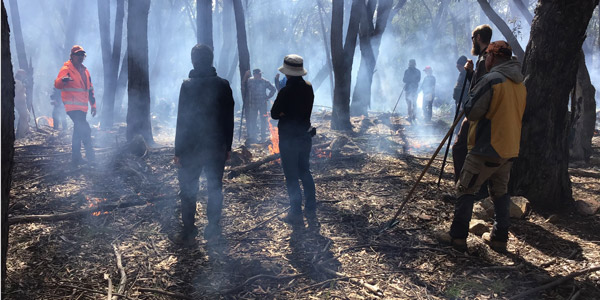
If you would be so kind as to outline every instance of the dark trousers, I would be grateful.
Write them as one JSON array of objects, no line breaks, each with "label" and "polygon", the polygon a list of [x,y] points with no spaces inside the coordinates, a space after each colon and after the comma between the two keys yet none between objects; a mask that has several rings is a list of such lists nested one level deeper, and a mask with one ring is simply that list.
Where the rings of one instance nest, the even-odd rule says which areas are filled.
[{"label": "dark trousers", "polygon": [[422,107],[425,120],[427,121],[431,121],[432,117],[432,107],[434,99],[434,94],[432,93],[424,93],[423,100],[423,107]]},{"label": "dark trousers", "polygon": [[304,190],[305,204],[305,209],[310,210],[315,209],[316,205],[315,186],[313,178],[310,169],[309,157],[312,145],[312,138],[307,134],[300,137],[291,137],[280,136],[279,146],[281,155],[281,160],[286,182],[287,191],[290,199],[291,213],[301,213],[302,197],[299,181],[300,179]]},{"label": "dark trousers", "polygon": [[223,202],[222,186],[223,186],[222,180],[226,158],[226,152],[224,151],[209,151],[192,155],[187,155],[180,158],[181,167],[178,171],[178,177],[180,189],[182,220],[184,227],[184,231],[193,231],[195,227],[196,199],[199,188],[199,177],[203,170],[207,180],[207,190],[208,194],[207,209],[207,218],[210,223],[217,223],[220,221]]},{"label": "dark trousers", "polygon": [[510,216],[509,212],[510,204],[510,198],[508,194],[508,184],[512,162],[506,159],[494,158],[469,154],[466,159],[465,164],[461,172],[460,179],[457,185],[457,193],[459,197],[455,206],[454,216],[450,231],[450,235],[454,238],[467,238],[474,202],[478,198],[475,194],[480,188],[483,183],[489,180],[489,191],[494,204],[495,218],[494,226],[492,232],[492,239],[504,242],[508,241],[508,231],[510,224]]},{"label": "dark trousers", "polygon": [[74,124],[74,128],[72,138],[72,157],[73,161],[81,160],[81,145],[83,142],[86,152],[86,157],[89,161],[93,161],[95,159],[95,155],[92,143],[91,134],[91,130],[89,125],[86,119],[86,112],[80,111],[69,111],[67,113],[73,122]]},{"label": "dark trousers", "polygon": [[267,104],[265,100],[264,102],[260,103],[253,103],[248,106],[246,115],[247,129],[248,138],[252,139],[256,139],[258,134],[257,133],[258,128],[257,119],[260,124],[260,134],[262,139],[266,141],[267,135],[267,118],[268,120]]},{"label": "dark trousers", "polygon": [[55,129],[59,129],[59,125],[61,125],[63,130],[66,130],[67,126],[67,123],[65,109],[63,105],[54,105],[52,113],[53,123],[53,128]]}]

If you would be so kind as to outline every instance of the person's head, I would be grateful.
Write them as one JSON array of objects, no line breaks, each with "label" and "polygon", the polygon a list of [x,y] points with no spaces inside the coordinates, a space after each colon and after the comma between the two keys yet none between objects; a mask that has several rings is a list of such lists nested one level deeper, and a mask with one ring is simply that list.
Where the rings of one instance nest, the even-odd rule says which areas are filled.
[{"label": "person's head", "polygon": [[191,51],[191,58],[194,69],[203,69],[207,68],[212,67],[213,61],[214,56],[211,47],[201,44],[196,44]]},{"label": "person's head", "polygon": [[291,54],[284,57],[283,65],[277,69],[281,72],[287,76],[285,77],[299,77],[303,76],[307,74],[307,70],[303,68],[303,58],[300,56],[295,54]]},{"label": "person's head", "polygon": [[503,41],[496,41],[489,44],[486,51],[487,54],[485,62],[485,66],[489,73],[490,69],[495,66],[505,62],[511,60],[512,54],[512,48],[507,42]]},{"label": "person's head", "polygon": [[253,76],[255,79],[259,79],[262,78],[262,74],[261,70],[257,68],[253,70]]},{"label": "person's head", "polygon": [[480,55],[483,49],[490,43],[492,35],[492,30],[490,26],[486,24],[477,26],[474,31],[473,29],[471,40],[472,38],[472,48],[471,53],[474,55]]},{"label": "person's head", "polygon": [[462,72],[467,61],[467,57],[463,55],[459,57],[456,63],[456,66],[459,72]]},{"label": "person's head", "polygon": [[430,66],[426,66],[424,70],[423,71],[428,75],[432,75],[432,68]]},{"label": "person's head", "polygon": [[416,63],[415,59],[410,59],[409,62],[409,66],[410,68],[414,68],[416,67]]},{"label": "person's head", "polygon": [[86,56],[86,53],[82,46],[76,45],[74,45],[71,49],[70,55],[70,59],[75,65],[79,65],[82,64]]}]

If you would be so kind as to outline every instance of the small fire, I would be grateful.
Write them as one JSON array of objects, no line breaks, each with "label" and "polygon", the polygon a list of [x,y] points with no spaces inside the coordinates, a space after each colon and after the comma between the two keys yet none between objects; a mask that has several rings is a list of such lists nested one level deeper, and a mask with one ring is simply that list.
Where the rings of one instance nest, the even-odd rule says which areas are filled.
[{"label": "small fire", "polygon": [[[91,198],[88,196],[86,196],[86,199],[88,203],[88,207],[91,208],[98,207],[100,203],[104,202],[108,199],[104,198]],[[95,211],[97,212],[92,212],[92,215],[95,216],[99,216],[103,214],[107,214],[110,212],[106,211],[102,212],[103,211]]]},{"label": "small fire", "polygon": [[315,156],[319,158],[331,158],[332,156],[331,150],[326,150],[328,149],[323,150],[319,149],[314,149]]},{"label": "small fire", "polygon": [[44,120],[46,121],[48,126],[51,127],[53,127],[53,118],[45,116],[41,116],[36,119],[36,120],[39,125],[40,121],[40,120]]},{"label": "small fire", "polygon": [[269,152],[272,154],[280,153],[279,146],[279,141],[278,128],[274,127],[270,121],[268,121],[270,135],[271,145],[268,146]]}]

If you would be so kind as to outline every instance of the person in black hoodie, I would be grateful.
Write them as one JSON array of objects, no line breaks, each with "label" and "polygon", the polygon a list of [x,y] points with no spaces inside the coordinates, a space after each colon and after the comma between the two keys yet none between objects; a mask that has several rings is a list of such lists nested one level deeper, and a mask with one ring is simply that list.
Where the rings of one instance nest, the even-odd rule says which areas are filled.
[{"label": "person in black hoodie", "polygon": [[284,174],[291,207],[289,213],[283,220],[287,223],[294,225],[303,224],[302,211],[302,195],[299,183],[300,179],[304,190],[305,202],[304,211],[308,217],[314,217],[316,212],[315,184],[309,168],[309,158],[312,145],[312,137],[315,132],[311,125],[310,120],[314,99],[313,90],[311,84],[302,78],[307,72],[303,67],[303,58],[298,55],[293,54],[285,56],[283,65],[278,70],[286,75],[287,80],[286,85],[280,90],[272,107],[271,112],[272,119],[278,119],[279,146]]},{"label": "person in black hoodie", "polygon": [[203,169],[207,179],[208,199],[207,210],[208,224],[204,231],[204,238],[209,239],[219,235],[221,230],[220,223],[223,199],[222,188],[222,180],[225,162],[229,157],[233,138],[234,118],[234,102],[231,89],[228,81],[217,76],[213,63],[213,53],[211,48],[205,45],[198,44],[192,48],[191,56],[194,69],[190,71],[189,78],[182,83],[180,91],[176,131],[174,164],[179,167],[178,174],[180,188],[181,208],[183,227],[179,233],[170,237],[172,241],[178,244],[188,245],[194,242],[198,231],[195,225],[196,197],[199,187],[199,177]]}]

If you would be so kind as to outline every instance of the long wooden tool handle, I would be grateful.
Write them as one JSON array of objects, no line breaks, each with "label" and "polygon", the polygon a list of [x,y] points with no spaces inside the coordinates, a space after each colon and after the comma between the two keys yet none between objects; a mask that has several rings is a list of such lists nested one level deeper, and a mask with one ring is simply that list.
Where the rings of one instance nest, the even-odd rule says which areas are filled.
[{"label": "long wooden tool handle", "polygon": [[388,228],[392,223],[393,224],[402,211],[405,205],[411,197],[420,181],[431,165],[437,155],[440,151],[458,123],[464,115],[464,111],[461,111],[458,117],[457,117],[447,133],[437,148],[429,161],[423,170],[407,195],[401,204],[401,205],[393,217],[388,224]]}]

